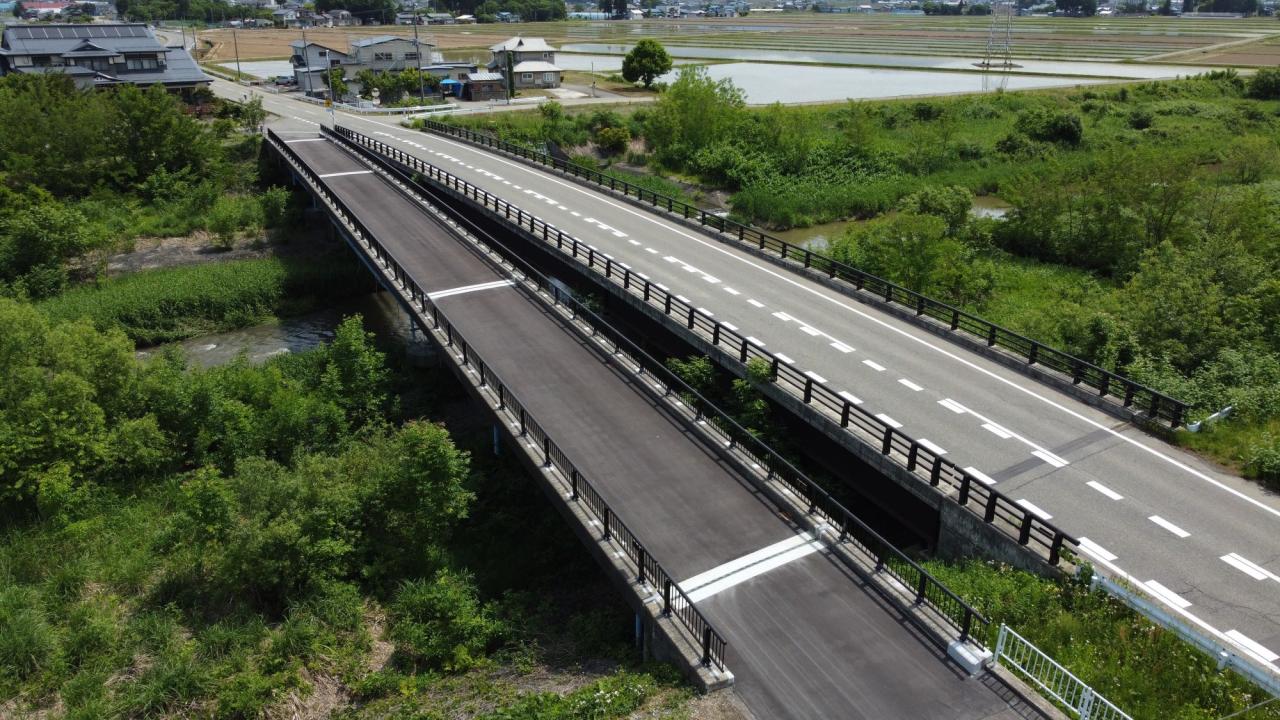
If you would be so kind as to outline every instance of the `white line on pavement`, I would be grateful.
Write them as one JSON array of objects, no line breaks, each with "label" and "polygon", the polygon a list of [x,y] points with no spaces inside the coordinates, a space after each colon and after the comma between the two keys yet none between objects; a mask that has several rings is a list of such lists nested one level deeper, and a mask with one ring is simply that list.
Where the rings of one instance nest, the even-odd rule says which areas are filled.
[{"label": "white line on pavement", "polygon": [[977,468],[971,466],[964,468],[964,471],[972,476],[984,484],[989,485],[997,484],[995,480],[978,470]]},{"label": "white line on pavement", "polygon": [[821,384],[826,384],[826,379],[820,375],[812,371],[805,371],[805,375],[809,377],[813,380]]},{"label": "white line on pavement", "polygon": [[937,402],[955,414],[963,414],[967,412],[967,408],[948,398]]},{"label": "white line on pavement", "polygon": [[890,427],[895,429],[903,427],[901,426],[903,425],[886,414],[881,413],[874,416]]},{"label": "white line on pavement", "polygon": [[936,455],[943,455],[948,454],[946,450],[929,440],[924,438],[922,438],[916,441],[920,445],[928,449]]},{"label": "white line on pavement", "polygon": [[1160,597],[1168,603],[1182,609],[1189,607],[1193,604],[1165,586],[1153,579],[1145,581],[1144,585],[1152,592]]},{"label": "white line on pavement", "polygon": [[358,175],[371,174],[373,170],[359,170],[355,171],[337,172],[317,175],[320,178],[328,178],[345,176]]},{"label": "white line on pavement", "polygon": [[763,304],[754,299],[748,299],[747,302],[753,306],[757,308],[763,308],[764,306]]},{"label": "white line on pavement", "polygon": [[1002,427],[993,423],[985,423],[982,427],[992,433],[1003,439],[1008,439],[1012,437],[1012,434]]},{"label": "white line on pavement", "polygon": [[1080,549],[1090,555],[1104,560],[1109,562],[1117,559],[1117,556],[1086,537],[1080,537],[1078,540]]},{"label": "white line on pavement", "polygon": [[1180,538],[1190,537],[1190,533],[1158,515],[1151,515],[1148,519],[1152,522]]},{"label": "white line on pavement", "polygon": [[1236,553],[1231,553],[1220,558],[1220,559],[1254,578],[1256,580],[1269,579],[1280,582],[1280,576],[1277,575]]},{"label": "white line on pavement", "polygon": [[875,362],[868,359],[869,360],[863,360],[863,364],[869,367],[878,372],[881,372],[885,370],[885,367]]},{"label": "white line on pavement", "polygon": [[1122,500],[1123,496],[1099,482],[1090,480],[1087,485],[1112,500]]},{"label": "white line on pavement", "polygon": [[692,602],[698,602],[734,586],[823,549],[823,544],[809,531],[731,561],[678,584]]},{"label": "white line on pavement", "polygon": [[1248,648],[1259,655],[1267,659],[1268,662],[1274,662],[1278,659],[1280,659],[1280,655],[1263,646],[1237,630],[1233,629],[1226,632],[1226,635],[1238,643]]},{"label": "white line on pavement", "polygon": [[1033,456],[1037,457],[1056,468],[1060,468],[1070,464],[1066,460],[1054,454],[1042,449],[1038,449],[1032,452]]},{"label": "white line on pavement", "polygon": [[842,353],[847,354],[853,352],[854,349],[838,341],[830,343],[830,346]]},{"label": "white line on pavement", "polygon": [[752,336],[748,336],[746,339],[748,342],[756,346],[763,347],[767,344],[766,343]]},{"label": "white line on pavement", "polygon": [[775,357],[779,360],[787,364],[791,365],[796,364],[794,360],[788,356],[781,353],[775,353]]},{"label": "white line on pavement", "polygon": [[840,397],[844,399],[850,403],[856,405],[862,404],[863,400],[857,397],[858,396],[853,395],[847,391],[841,391],[837,393]]},{"label": "white line on pavement", "polygon": [[514,280],[503,280],[458,287],[434,292],[426,294],[428,298],[433,299],[441,298],[455,295],[504,287],[514,285]]},{"label": "white line on pavement", "polygon": [[736,296],[740,295],[740,291],[728,286],[724,286],[723,289],[730,294]]},{"label": "white line on pavement", "polygon": [[1052,519],[1053,516],[1026,499],[1019,499],[1017,503],[1039,517],[1044,520]]},{"label": "white line on pavement", "polygon": [[898,381],[899,383],[913,391],[919,392],[923,390],[923,387],[906,378],[900,378]]},{"label": "white line on pavement", "polygon": [[806,325],[802,325],[800,328],[801,331],[811,336],[817,336],[822,334],[821,331]]}]

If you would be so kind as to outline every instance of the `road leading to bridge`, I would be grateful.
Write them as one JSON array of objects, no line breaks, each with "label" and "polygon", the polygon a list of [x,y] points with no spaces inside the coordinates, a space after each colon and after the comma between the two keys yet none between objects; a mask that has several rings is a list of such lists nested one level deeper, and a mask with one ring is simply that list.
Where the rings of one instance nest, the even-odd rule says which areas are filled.
[{"label": "road leading to bridge", "polygon": [[440,227],[410,199],[332,143],[305,131],[286,135],[290,147],[355,213],[536,418],[662,565],[682,582],[700,610],[728,642],[727,666],[736,675],[738,692],[760,718],[1009,718],[1035,716],[1021,701],[1008,705],[1008,690],[989,674],[969,679],[934,646],[820,544],[789,522],[722,458],[721,450],[693,434],[647,392],[635,386],[635,376],[622,372],[553,311]]}]

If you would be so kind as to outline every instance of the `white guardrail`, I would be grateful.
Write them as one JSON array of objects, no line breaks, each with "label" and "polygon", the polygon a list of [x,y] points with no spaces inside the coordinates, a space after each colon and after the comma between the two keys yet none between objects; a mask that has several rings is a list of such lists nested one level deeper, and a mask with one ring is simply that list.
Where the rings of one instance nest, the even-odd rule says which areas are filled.
[{"label": "white guardrail", "polygon": [[1013,670],[1039,687],[1046,694],[1083,720],[1134,720],[1074,675],[1013,630],[1001,624],[993,658],[996,663]]}]

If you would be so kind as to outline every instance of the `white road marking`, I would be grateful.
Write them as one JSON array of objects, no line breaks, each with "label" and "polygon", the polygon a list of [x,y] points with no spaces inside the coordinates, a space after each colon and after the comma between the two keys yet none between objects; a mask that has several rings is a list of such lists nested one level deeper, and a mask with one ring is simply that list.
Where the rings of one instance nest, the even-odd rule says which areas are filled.
[{"label": "white road marking", "polygon": [[692,602],[698,602],[734,586],[813,553],[823,550],[824,546],[811,532],[806,532],[736,559],[688,579],[678,584]]},{"label": "white road marking", "polygon": [[675,263],[679,262],[678,259],[672,256],[663,256],[663,260],[669,263]]},{"label": "white road marking", "polygon": [[1066,460],[1054,454],[1042,449],[1037,449],[1031,454],[1037,457],[1056,468],[1060,468],[1070,464]]},{"label": "white road marking", "polygon": [[869,367],[878,372],[881,372],[885,370],[885,367],[873,361],[869,360],[863,360],[863,364]]},{"label": "white road marking", "polygon": [[800,326],[801,331],[811,336],[817,336],[822,334],[821,331],[805,325]]},{"label": "white road marking", "polygon": [[1113,490],[1102,484],[1092,480],[1087,483],[1087,485],[1112,500],[1122,500],[1123,496]]},{"label": "white road marking", "polygon": [[747,302],[753,306],[757,308],[762,308],[766,306],[754,299],[748,299]]},{"label": "white road marking", "polygon": [[1053,516],[1026,499],[1019,499],[1016,503],[1044,520],[1052,519]]},{"label": "white road marking", "polygon": [[1189,607],[1193,604],[1187,600],[1155,580],[1151,579],[1143,584],[1152,592],[1168,603],[1182,609]]},{"label": "white road marking", "polygon": [[732,295],[736,296],[740,295],[740,291],[728,286],[724,286],[722,289]]},{"label": "white road marking", "polygon": [[735,325],[731,323],[722,321],[721,326],[732,331],[737,331],[739,328]]},{"label": "white road marking", "polygon": [[902,427],[902,424],[885,414],[881,413],[874,416],[890,427],[896,429]]},{"label": "white road marking", "polygon": [[678,294],[674,296],[679,300],[687,304],[691,301],[686,297]]},{"label": "white road marking", "polygon": [[1274,662],[1280,658],[1280,654],[1274,652],[1241,633],[1237,630],[1233,629],[1226,632],[1227,636],[1237,643],[1248,648],[1255,653],[1264,658],[1269,662]]},{"label": "white road marking", "polygon": [[1009,439],[1013,435],[1002,427],[993,423],[985,423],[982,427],[992,433],[1003,439]]},{"label": "white road marking", "polygon": [[821,384],[825,384],[827,382],[825,378],[812,371],[805,371],[805,375],[809,377],[813,380]]},{"label": "white road marking", "polygon": [[458,287],[434,292],[426,294],[428,298],[433,299],[491,289],[495,289],[515,285],[512,279],[503,280]]},{"label": "white road marking", "polygon": [[284,141],[285,144],[291,144],[309,142],[318,142],[325,141],[325,138],[304,138],[302,139],[297,139]]},{"label": "white road marking", "polygon": [[752,336],[746,337],[746,341],[756,346],[761,347],[765,347],[766,343]]},{"label": "white road marking", "polygon": [[964,471],[986,485],[995,485],[997,481],[983,473],[974,467],[964,467]]},{"label": "white road marking", "polygon": [[656,254],[659,252],[655,249],[646,246],[645,251],[651,254]]},{"label": "white road marking", "polygon": [[358,170],[354,171],[337,172],[317,175],[320,178],[328,178],[346,176],[371,174],[373,170]]},{"label": "white road marking", "polygon": [[856,396],[846,391],[841,391],[836,393],[842,398],[854,405],[858,405],[862,404],[863,400]]},{"label": "white road marking", "polygon": [[1280,583],[1280,576],[1277,575],[1236,553],[1231,553],[1220,558],[1220,559],[1254,578],[1255,580],[1270,579]]},{"label": "white road marking", "polygon": [[913,391],[918,392],[923,390],[923,387],[906,378],[901,378],[897,381],[902,385]]},{"label": "white road marking", "polygon": [[638,246],[642,244],[640,242],[633,239],[629,239],[631,240],[628,240],[629,244],[633,245],[634,246]]},{"label": "white road marking", "polygon": [[788,356],[781,353],[776,353],[775,356],[781,361],[787,364],[791,365],[796,364],[794,360]]},{"label": "white road marking", "polygon": [[776,318],[784,322],[789,322],[792,318],[788,314],[781,312],[774,312],[772,315]]},{"label": "white road marking", "polygon": [[721,282],[720,279],[716,278],[716,277],[704,274],[701,278],[705,281],[712,284],[717,284]]},{"label": "white road marking", "polygon": [[1152,515],[1147,519],[1180,538],[1190,537],[1190,533],[1181,528],[1158,515]]},{"label": "white road marking", "polygon": [[1078,540],[1080,550],[1094,557],[1102,559],[1109,562],[1116,560],[1118,556],[1086,537],[1080,537]]},{"label": "white road marking", "polygon": [[948,398],[938,401],[940,405],[941,405],[954,413],[961,414],[968,412],[967,408]]},{"label": "white road marking", "polygon": [[919,445],[924,447],[939,456],[947,454],[947,450],[939,446],[927,439],[923,438],[916,441]]},{"label": "white road marking", "polygon": [[854,349],[838,341],[830,343],[830,346],[842,353],[847,354],[853,352]]},{"label": "white road marking", "polygon": [[714,316],[713,312],[703,307],[698,307],[697,310],[702,313],[708,316]]}]

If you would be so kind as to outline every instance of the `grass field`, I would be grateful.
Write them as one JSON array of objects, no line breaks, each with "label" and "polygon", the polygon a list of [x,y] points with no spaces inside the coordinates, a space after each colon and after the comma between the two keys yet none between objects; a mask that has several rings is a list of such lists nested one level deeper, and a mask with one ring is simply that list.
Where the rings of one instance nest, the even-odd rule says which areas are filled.
[{"label": "grass field", "polygon": [[[441,50],[481,49],[516,34],[540,36],[557,45],[600,42],[629,43],[643,37],[654,37],[665,44],[738,49],[929,55],[964,57],[980,56],[985,49],[988,17],[951,17],[796,14],[762,18],[620,21],[582,21],[502,25],[433,26],[428,32]],[[1280,50],[1270,39],[1280,40],[1280,22],[1272,18],[1231,19],[1022,17],[1013,19],[1014,53],[1018,57],[1081,60],[1167,60],[1229,64],[1274,64]],[[281,58],[289,55],[288,43],[301,38],[297,30],[263,29],[236,32],[241,59]],[[308,31],[308,40],[345,49],[352,39],[381,34],[412,35],[410,27],[385,26],[354,28],[321,28]],[[205,59],[221,62],[235,57],[235,47],[229,29],[201,32],[201,39],[213,44]]]}]

